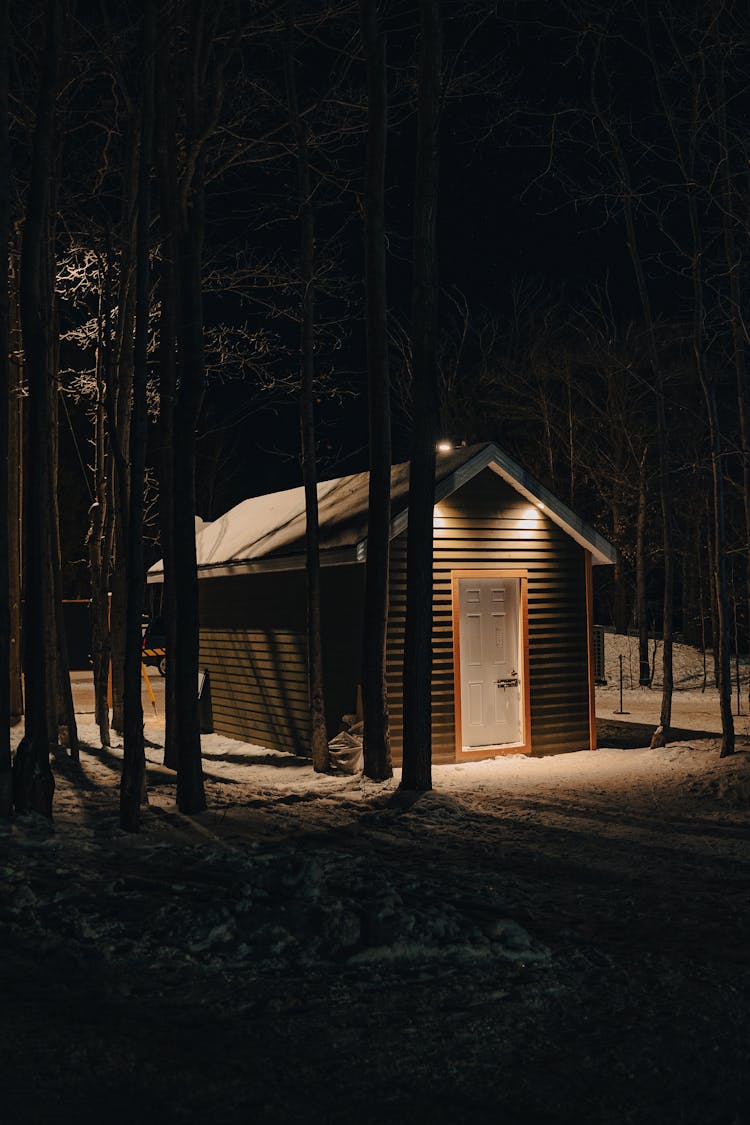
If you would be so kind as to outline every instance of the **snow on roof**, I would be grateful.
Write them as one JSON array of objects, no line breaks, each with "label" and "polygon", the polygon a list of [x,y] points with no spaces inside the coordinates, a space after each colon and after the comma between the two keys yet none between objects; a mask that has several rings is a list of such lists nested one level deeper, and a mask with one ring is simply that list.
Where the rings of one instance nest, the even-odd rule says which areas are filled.
[{"label": "snow on roof", "polygon": [[[290,569],[303,564],[305,545],[305,509],[304,488],[297,488],[248,499],[200,530],[196,539],[198,569],[203,577],[273,569]],[[614,548],[493,443],[485,443],[437,454],[435,503],[447,497],[487,467],[492,469],[524,497],[544,509],[548,517],[592,553],[593,563],[608,564],[615,560]],[[318,483],[321,562],[326,563],[362,561],[366,556],[369,474],[365,472]],[[391,467],[392,535],[406,528],[408,513],[409,462]],[[149,569],[148,582],[161,582],[164,576],[162,559]]]}]

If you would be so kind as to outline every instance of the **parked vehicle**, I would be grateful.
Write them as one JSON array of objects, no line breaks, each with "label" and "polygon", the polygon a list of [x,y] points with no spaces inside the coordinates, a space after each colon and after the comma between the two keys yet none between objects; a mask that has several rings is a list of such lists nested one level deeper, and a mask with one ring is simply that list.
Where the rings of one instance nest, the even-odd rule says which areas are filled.
[{"label": "parked vehicle", "polygon": [[163,617],[156,617],[147,624],[143,636],[143,642],[142,659],[144,664],[155,666],[163,677],[166,673],[166,641]]}]

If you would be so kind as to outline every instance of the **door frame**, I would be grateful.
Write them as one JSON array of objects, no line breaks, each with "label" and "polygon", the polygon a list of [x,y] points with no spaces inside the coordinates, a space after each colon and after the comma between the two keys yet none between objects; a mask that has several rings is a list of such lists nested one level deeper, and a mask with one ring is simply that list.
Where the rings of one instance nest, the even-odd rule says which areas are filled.
[{"label": "door frame", "polygon": [[[529,667],[528,582],[528,569],[491,567],[486,569],[451,569],[451,589],[453,641],[454,689],[455,761],[486,759],[495,756],[531,753],[531,721]],[[462,705],[461,682],[459,580],[472,579],[520,579],[520,661],[522,673],[522,742],[494,747],[490,746],[466,751],[462,748]]]}]

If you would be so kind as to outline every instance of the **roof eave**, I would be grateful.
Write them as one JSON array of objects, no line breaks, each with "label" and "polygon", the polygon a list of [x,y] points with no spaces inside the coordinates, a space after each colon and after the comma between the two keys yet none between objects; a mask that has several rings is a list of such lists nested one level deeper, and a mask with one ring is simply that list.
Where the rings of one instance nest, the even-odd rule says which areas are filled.
[{"label": "roof eave", "polygon": [[[473,457],[437,483],[435,490],[435,504],[451,495],[485,468],[490,468],[535,506],[541,506],[553,521],[582,547],[591,553],[593,565],[612,565],[616,558],[616,550],[607,540],[586,523],[522,468],[493,444],[488,444]],[[391,539],[406,529],[408,522],[408,505],[391,520]],[[367,537],[357,543],[356,551],[358,560],[365,561],[367,552]]]},{"label": "roof eave", "polygon": [[[199,564],[197,570],[199,579],[227,577],[243,574],[269,573],[305,569],[306,559],[304,553],[286,556],[276,556],[265,559],[258,559],[227,561],[210,564]],[[356,546],[331,549],[320,551],[320,566],[344,565],[359,562]],[[164,580],[164,571],[148,572],[147,584],[161,584]]]}]

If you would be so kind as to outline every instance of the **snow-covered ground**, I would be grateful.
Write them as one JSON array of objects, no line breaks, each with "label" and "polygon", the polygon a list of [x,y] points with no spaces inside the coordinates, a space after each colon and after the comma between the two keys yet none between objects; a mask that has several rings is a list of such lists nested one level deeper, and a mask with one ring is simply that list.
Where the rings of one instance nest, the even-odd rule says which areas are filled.
[{"label": "snow-covered ground", "polygon": [[[716,691],[678,691],[674,701],[679,740],[660,751],[618,748],[658,721],[659,691],[627,690],[622,715],[614,685],[599,691],[601,729],[616,747],[535,760],[518,756],[435,768],[434,791],[413,802],[398,795],[397,784],[314,775],[304,761],[214,735],[203,738],[209,811],[191,820],[176,812],[174,776],[162,767],[160,715],[147,717],[149,802],[139,837],[126,836],[117,825],[117,785],[121,750],[98,750],[85,682],[75,687],[85,749],[79,766],[56,760],[55,827],[31,817],[0,827],[1,1070],[9,1099],[0,1103],[2,1125],[46,1121],[399,1122],[745,1123],[750,1102],[750,916],[750,753],[740,717],[738,754],[719,760]],[[696,654],[683,653],[686,683]],[[608,657],[622,641],[607,636]]]}]

